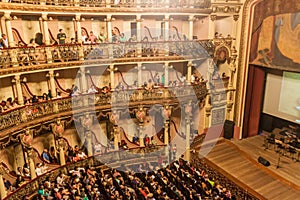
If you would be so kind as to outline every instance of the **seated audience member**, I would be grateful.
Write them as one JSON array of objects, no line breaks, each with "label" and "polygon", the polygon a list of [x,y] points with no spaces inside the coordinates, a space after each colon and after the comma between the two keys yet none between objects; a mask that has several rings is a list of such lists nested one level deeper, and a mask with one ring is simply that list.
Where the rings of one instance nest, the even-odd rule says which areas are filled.
[{"label": "seated audience member", "polygon": [[135,133],[132,140],[133,143],[138,144],[139,140],[139,139]]},{"label": "seated audience member", "polygon": [[44,149],[41,155],[41,156],[43,159],[45,161],[50,163],[50,156],[47,149]]},{"label": "seated audience member", "polygon": [[79,160],[82,160],[87,158],[87,155],[81,150],[79,150],[78,155]]},{"label": "seated audience member", "polygon": [[25,182],[24,178],[20,175],[18,175],[16,180],[15,185],[16,189],[22,186]]},{"label": "seated audience member", "polygon": [[94,154],[98,154],[102,153],[102,145],[100,143],[96,143],[94,146]]}]

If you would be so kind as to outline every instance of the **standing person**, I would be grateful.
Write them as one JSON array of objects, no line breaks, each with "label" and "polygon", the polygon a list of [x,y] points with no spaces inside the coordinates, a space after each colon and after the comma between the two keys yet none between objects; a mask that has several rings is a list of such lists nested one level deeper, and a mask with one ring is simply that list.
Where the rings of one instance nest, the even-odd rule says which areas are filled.
[{"label": "standing person", "polygon": [[59,44],[65,44],[66,36],[66,35],[63,31],[63,29],[59,29],[59,33],[57,35],[57,39],[59,40]]},{"label": "standing person", "polygon": [[3,48],[8,48],[9,46],[8,42],[8,38],[7,38],[6,34],[2,34],[1,36],[3,37],[0,39],[0,47]]},{"label": "standing person", "polygon": [[93,44],[97,43],[97,38],[93,33],[93,31],[90,31],[90,35],[88,39],[89,40],[91,44]]},{"label": "standing person", "polygon": [[177,148],[175,143],[172,149],[173,156],[173,160],[177,159],[176,158]]}]

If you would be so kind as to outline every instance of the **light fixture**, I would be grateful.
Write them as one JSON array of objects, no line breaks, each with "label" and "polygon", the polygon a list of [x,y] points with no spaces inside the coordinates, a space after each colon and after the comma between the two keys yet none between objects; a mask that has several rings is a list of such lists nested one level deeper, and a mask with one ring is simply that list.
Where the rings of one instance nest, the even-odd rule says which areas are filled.
[{"label": "light fixture", "polygon": [[95,18],[91,18],[91,21],[95,20],[93,19]]},{"label": "light fixture", "polygon": [[24,78],[21,80],[21,82],[26,83],[27,82],[27,78],[26,77],[22,77]]},{"label": "light fixture", "polygon": [[85,18],[81,18],[81,21],[85,21]]},{"label": "light fixture", "polygon": [[52,21],[54,19],[51,17],[49,17],[49,21]]},{"label": "light fixture", "polygon": [[13,16],[13,20],[17,20],[19,18],[17,16]]}]

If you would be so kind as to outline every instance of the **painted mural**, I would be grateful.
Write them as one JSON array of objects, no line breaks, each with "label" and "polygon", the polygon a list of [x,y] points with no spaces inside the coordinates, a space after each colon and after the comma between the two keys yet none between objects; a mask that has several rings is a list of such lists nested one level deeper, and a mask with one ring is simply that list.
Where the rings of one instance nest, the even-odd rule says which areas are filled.
[{"label": "painted mural", "polygon": [[250,63],[252,64],[285,70],[300,71],[300,11],[295,13],[279,14],[274,16],[270,16],[264,19],[259,27],[253,32],[252,37],[252,45],[250,57]]}]

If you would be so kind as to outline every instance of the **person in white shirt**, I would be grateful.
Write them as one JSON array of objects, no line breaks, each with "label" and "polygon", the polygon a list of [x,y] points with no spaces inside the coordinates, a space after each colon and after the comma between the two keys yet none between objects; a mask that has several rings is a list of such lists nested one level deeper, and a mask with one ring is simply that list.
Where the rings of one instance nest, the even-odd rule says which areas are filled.
[{"label": "person in white shirt", "polygon": [[42,164],[40,163],[39,162],[36,166],[35,173],[36,171],[37,176],[39,176],[43,174]]}]

